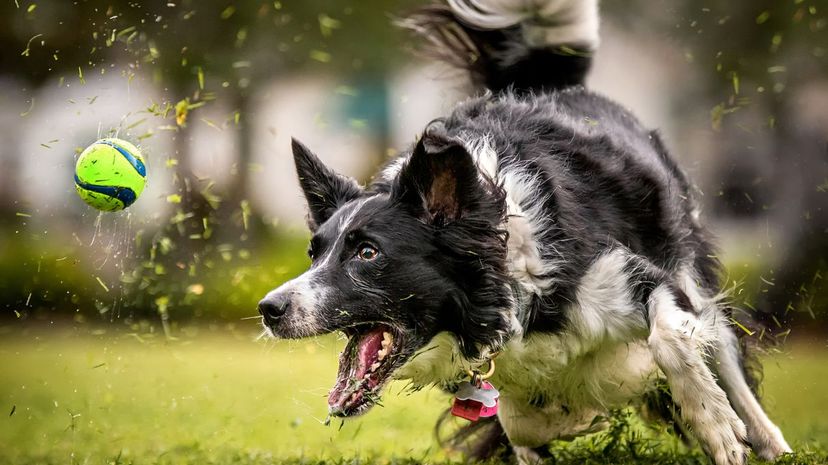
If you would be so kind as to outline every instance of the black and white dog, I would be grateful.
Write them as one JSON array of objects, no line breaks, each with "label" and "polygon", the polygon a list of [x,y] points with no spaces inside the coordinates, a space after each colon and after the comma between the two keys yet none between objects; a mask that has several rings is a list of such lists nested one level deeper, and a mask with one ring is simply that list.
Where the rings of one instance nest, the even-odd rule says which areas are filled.
[{"label": "black and white dog", "polygon": [[326,168],[305,146],[294,140],[293,149],[300,183],[309,206],[311,268],[271,292],[258,304],[268,333],[290,339],[342,330],[349,338],[328,403],[332,415],[347,417],[367,412],[389,379],[408,379],[417,386],[434,385],[452,391],[468,370],[499,352],[493,382],[501,391],[499,424],[522,461],[538,459],[537,450],[555,439],[570,438],[599,429],[607,423],[593,420],[615,407],[643,405],[647,396],[668,386],[670,404],[716,464],[743,464],[751,447],[760,458],[773,459],[790,450],[779,429],[770,421],[754,396],[730,310],[721,300],[717,255],[702,224],[689,180],[667,152],[657,133],[645,128],[624,108],[581,87],[598,41],[597,0],[448,0],[448,5],[425,7],[402,23],[427,39],[431,52],[467,70],[476,85],[489,91],[459,104],[451,114],[428,125],[415,145],[385,167],[367,188]]}]

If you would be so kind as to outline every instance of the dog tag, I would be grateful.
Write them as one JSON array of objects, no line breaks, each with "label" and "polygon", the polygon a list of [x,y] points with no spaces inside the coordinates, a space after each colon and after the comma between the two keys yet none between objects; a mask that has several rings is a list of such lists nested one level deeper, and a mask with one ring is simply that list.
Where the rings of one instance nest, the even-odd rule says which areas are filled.
[{"label": "dog tag", "polygon": [[460,400],[455,398],[452,405],[451,412],[452,415],[458,417],[471,421],[476,421],[480,418],[481,404],[475,401],[467,400]]},{"label": "dog tag", "polygon": [[488,381],[482,381],[478,387],[467,381],[463,381],[458,387],[458,391],[456,392],[451,411],[452,415],[457,416],[472,421],[476,421],[480,418],[490,417],[496,415],[498,410],[498,401],[499,393]]}]

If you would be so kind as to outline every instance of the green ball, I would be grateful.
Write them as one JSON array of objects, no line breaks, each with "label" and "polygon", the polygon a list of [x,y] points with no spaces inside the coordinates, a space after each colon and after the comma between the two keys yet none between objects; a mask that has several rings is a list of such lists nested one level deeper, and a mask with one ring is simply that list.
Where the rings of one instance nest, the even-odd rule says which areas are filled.
[{"label": "green ball", "polygon": [[115,138],[105,138],[97,141],[84,150],[78,158],[75,168],[75,187],[81,199],[90,206],[103,211],[117,211],[129,207],[141,194],[145,186],[147,173],[145,161],[137,147],[126,141]]}]

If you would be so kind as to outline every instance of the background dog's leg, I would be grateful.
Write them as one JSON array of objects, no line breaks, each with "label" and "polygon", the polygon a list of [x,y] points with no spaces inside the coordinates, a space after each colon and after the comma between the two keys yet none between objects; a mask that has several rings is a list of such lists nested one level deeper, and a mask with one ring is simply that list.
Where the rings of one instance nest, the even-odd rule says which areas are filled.
[{"label": "background dog's leg", "polygon": [[746,423],[749,442],[757,455],[761,458],[767,460],[772,460],[791,450],[778,427],[772,423],[751,391],[745,379],[740,362],[741,356],[737,339],[732,329],[726,326],[721,326],[717,340],[716,360],[718,364],[719,379],[739,417]]},{"label": "background dog's leg", "polygon": [[716,338],[717,317],[722,317],[714,312],[699,315],[693,308],[687,296],[676,287],[662,284],[652,292],[648,305],[650,328],[648,343],[656,362],[664,373],[670,386],[673,398],[680,408],[683,420],[688,423],[704,449],[717,465],[737,465],[745,463],[748,450],[745,440],[746,434],[745,426],[731,406],[724,391],[719,386],[705,360],[708,343]]}]

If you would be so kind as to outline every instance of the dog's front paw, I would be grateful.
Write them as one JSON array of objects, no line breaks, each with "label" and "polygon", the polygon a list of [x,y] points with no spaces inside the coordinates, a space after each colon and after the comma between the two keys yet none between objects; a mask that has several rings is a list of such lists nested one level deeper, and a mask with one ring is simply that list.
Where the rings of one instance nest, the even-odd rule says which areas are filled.
[{"label": "dog's front paw", "polygon": [[747,439],[747,432],[744,424],[734,413],[730,415],[725,414],[728,418],[712,428],[711,434],[707,435],[707,443],[705,449],[708,454],[716,465],[745,465],[750,448]]},{"label": "dog's front paw", "polygon": [[785,440],[781,432],[777,426],[770,424],[761,430],[755,429],[750,431],[749,438],[755,454],[760,458],[764,460],[772,461],[786,453],[792,453],[792,450]]}]

